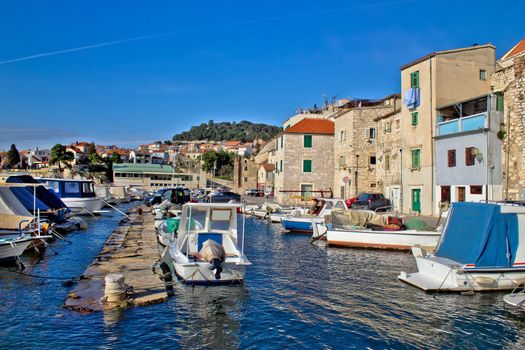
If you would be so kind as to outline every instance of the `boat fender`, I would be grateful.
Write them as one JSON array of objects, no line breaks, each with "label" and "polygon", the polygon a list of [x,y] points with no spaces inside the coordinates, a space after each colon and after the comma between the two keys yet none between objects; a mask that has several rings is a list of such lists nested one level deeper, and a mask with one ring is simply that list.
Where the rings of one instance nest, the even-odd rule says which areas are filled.
[{"label": "boat fender", "polygon": [[481,286],[485,286],[489,287],[490,286],[494,286],[496,283],[497,285],[496,280],[490,277],[481,276],[475,277],[474,276],[474,281]]},{"label": "boat fender", "polygon": [[215,277],[217,280],[221,279],[221,272],[223,271],[222,264],[222,260],[217,258],[213,258],[210,262],[210,266],[209,268],[215,276]]}]

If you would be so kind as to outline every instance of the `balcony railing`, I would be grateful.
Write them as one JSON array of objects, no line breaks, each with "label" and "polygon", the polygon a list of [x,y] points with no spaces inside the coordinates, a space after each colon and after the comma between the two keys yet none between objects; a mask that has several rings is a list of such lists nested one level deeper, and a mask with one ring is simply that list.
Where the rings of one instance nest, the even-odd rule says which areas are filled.
[{"label": "balcony railing", "polygon": [[446,135],[461,132],[476,130],[486,128],[488,128],[488,124],[487,113],[486,112],[451,120],[438,123],[438,128],[437,132],[438,136]]}]

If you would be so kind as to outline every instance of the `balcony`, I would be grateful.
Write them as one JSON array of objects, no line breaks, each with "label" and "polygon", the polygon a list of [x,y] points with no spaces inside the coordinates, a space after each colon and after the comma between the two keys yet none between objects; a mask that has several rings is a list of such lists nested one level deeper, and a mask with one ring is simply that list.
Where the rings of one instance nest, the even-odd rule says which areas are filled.
[{"label": "balcony", "polygon": [[488,124],[487,111],[482,113],[476,114],[438,123],[436,136],[440,136],[469,131],[481,129],[488,128]]}]

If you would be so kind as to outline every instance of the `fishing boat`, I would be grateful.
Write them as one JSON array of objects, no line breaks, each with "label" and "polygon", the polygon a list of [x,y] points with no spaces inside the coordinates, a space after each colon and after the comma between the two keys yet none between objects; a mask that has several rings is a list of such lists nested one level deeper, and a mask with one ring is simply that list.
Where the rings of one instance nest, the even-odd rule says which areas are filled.
[{"label": "fishing boat", "polygon": [[281,223],[284,229],[292,232],[307,233],[311,234],[313,231],[313,224],[325,223],[325,217],[331,214],[332,209],[337,208],[344,209],[348,209],[348,208],[344,200],[335,198],[327,198],[321,197],[315,199],[315,205],[311,214],[293,214],[287,215],[281,218]]},{"label": "fishing boat", "polygon": [[418,272],[413,273],[401,272],[398,277],[402,281],[429,292],[445,291],[450,292],[466,292],[511,290],[525,282],[525,207],[513,205],[486,203],[475,203],[459,202],[452,205],[434,254],[427,253],[424,249],[417,247],[411,248],[416,260]]},{"label": "fishing boat", "polygon": [[96,196],[93,181],[91,180],[63,179],[49,178],[42,178],[38,180],[46,185],[46,187],[51,190],[65,203],[72,213],[79,215],[91,215],[99,213],[104,205],[103,199]]},{"label": "fishing boat", "polygon": [[338,210],[332,211],[330,223],[326,224],[317,224],[312,235],[312,241],[325,236],[328,245],[338,247],[368,248],[377,249],[409,250],[414,246],[420,246],[426,249],[434,249],[439,239],[441,233],[434,230],[419,231],[414,229],[407,229],[400,218],[393,216],[378,214],[372,211],[364,210]]},{"label": "fishing boat", "polygon": [[237,209],[241,208],[243,204],[225,203],[186,203],[183,207],[176,239],[169,245],[169,253],[175,274],[183,282],[187,284],[203,284],[207,285],[228,284],[243,284],[246,267],[251,264],[244,253],[244,215],[242,221],[242,228],[239,232],[237,225]]}]

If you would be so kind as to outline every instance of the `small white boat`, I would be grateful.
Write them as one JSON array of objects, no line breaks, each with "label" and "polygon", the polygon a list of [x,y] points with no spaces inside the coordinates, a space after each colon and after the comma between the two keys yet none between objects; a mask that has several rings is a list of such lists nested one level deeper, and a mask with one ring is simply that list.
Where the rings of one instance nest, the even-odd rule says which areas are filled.
[{"label": "small white boat", "polygon": [[44,241],[52,237],[50,236],[40,235],[41,229],[40,225],[34,223],[35,218],[15,215],[10,215],[0,214],[0,260],[14,259],[21,255],[29,246],[37,246],[41,244],[45,245]]},{"label": "small white boat", "polygon": [[325,216],[330,215],[333,209],[337,208],[342,209],[348,209],[348,208],[344,200],[335,198],[328,198],[320,197],[315,199],[316,204],[311,214],[306,215],[301,213],[287,215],[281,218],[281,223],[284,229],[293,232],[306,233],[313,234],[313,224],[320,224],[325,222]]},{"label": "small white boat", "polygon": [[464,202],[452,204],[443,232],[434,254],[429,254],[423,249],[417,247],[411,248],[416,260],[418,272],[413,273],[401,272],[398,277],[402,281],[427,291],[467,292],[512,290],[525,282],[525,207],[484,203],[471,203]]},{"label": "small white boat", "polygon": [[[169,253],[175,273],[180,280],[187,284],[203,284],[207,285],[228,284],[243,284],[246,267],[251,264],[244,253],[244,215],[242,229],[239,233],[237,225],[237,209],[242,207],[242,204],[220,203],[186,203],[183,208],[176,240],[169,245]],[[210,251],[219,253],[209,256],[207,247],[214,248]]]},{"label": "small white boat", "polygon": [[42,178],[38,180],[45,184],[48,189],[53,190],[56,195],[65,203],[72,213],[79,215],[91,215],[99,213],[104,205],[103,199],[96,196],[93,181],[89,180],[64,179],[46,178]]},{"label": "small white boat", "polygon": [[345,211],[339,210],[332,211],[331,224],[318,224],[311,239],[325,237],[329,246],[380,249],[405,250],[410,250],[414,246],[420,246],[426,249],[434,249],[439,239],[441,233],[434,231],[421,231],[406,229],[399,229],[403,226],[400,219],[386,215],[377,214],[372,211],[350,210]]}]

